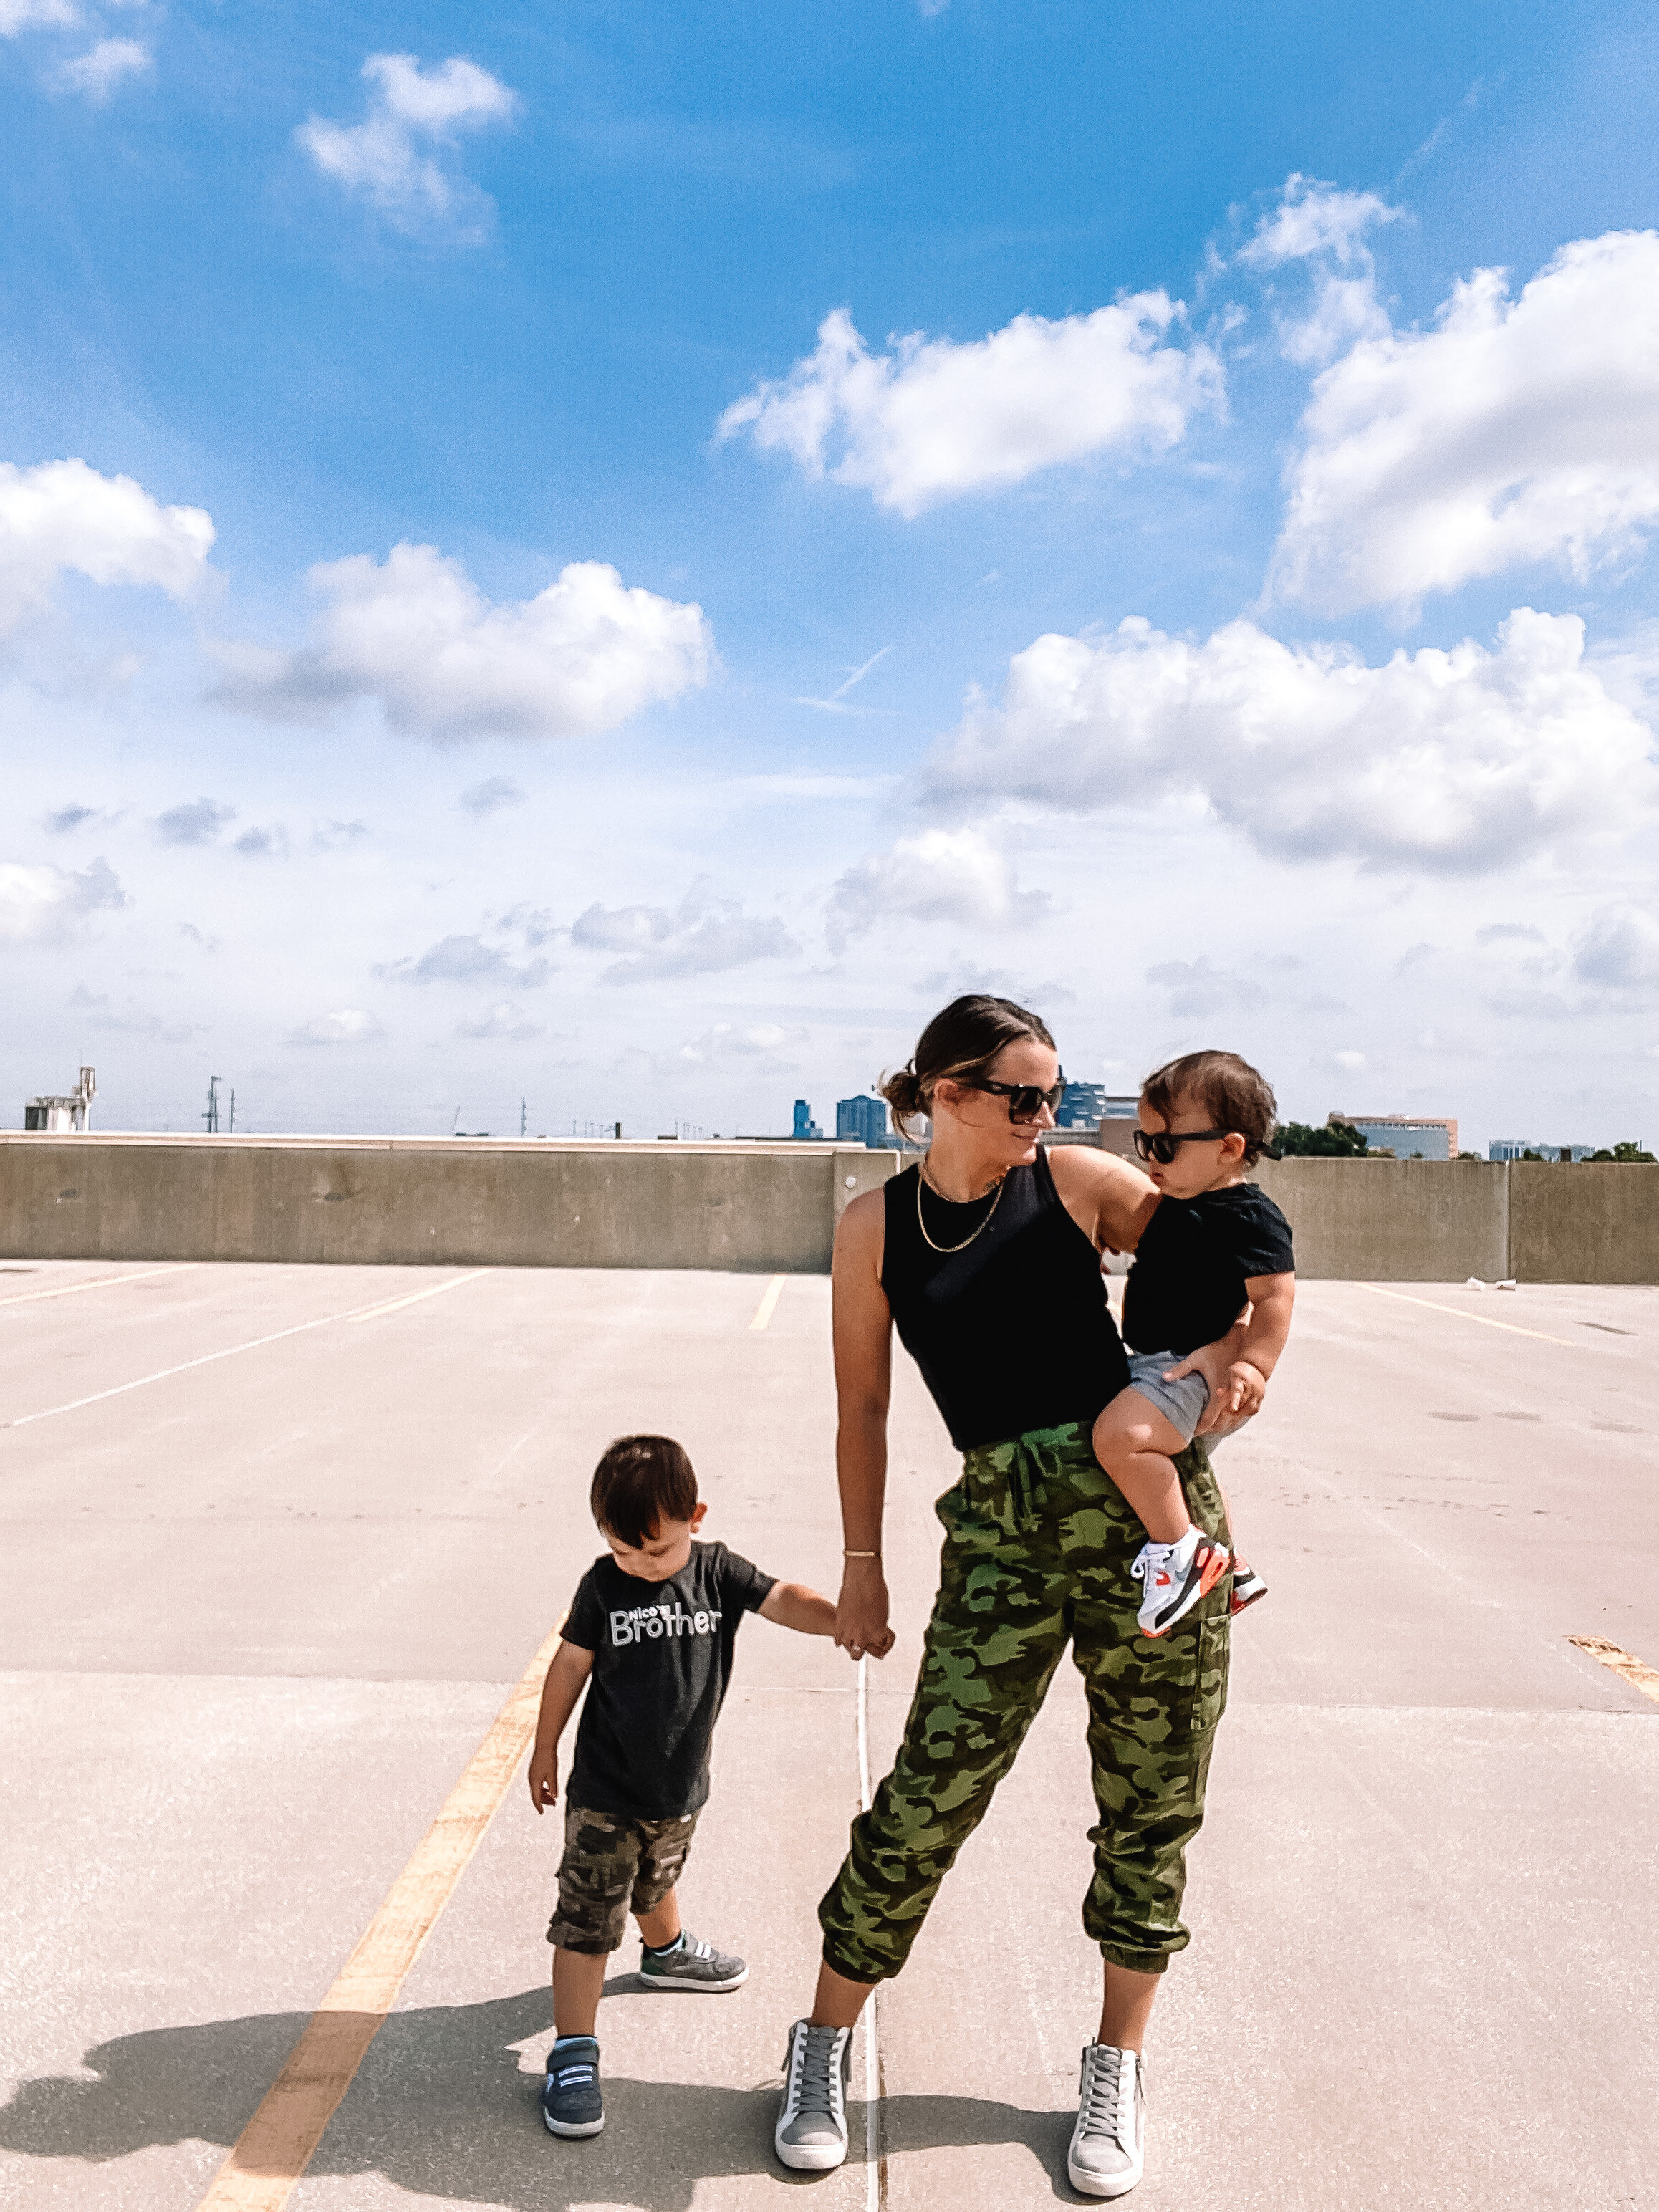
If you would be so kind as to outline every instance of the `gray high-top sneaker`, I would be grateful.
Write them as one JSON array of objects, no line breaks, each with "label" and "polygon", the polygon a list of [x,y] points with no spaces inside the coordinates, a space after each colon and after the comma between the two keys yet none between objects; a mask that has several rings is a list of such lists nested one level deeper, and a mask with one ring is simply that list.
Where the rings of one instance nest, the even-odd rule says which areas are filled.
[{"label": "gray high-top sneaker", "polygon": [[782,2164],[797,2170],[825,2170],[839,2166],[845,2160],[848,2140],[844,2094],[850,2069],[851,2030],[812,2026],[802,2019],[793,2027],[784,2063],[784,2091],[774,2141]]},{"label": "gray high-top sneaker", "polygon": [[1142,2177],[1145,2155],[1144,2064],[1136,2052],[1103,2044],[1092,2044],[1083,2048],[1079,2115],[1068,2149],[1068,2175],[1074,2188],[1085,2194],[1109,2198],[1126,2194]]},{"label": "gray high-top sneaker", "polygon": [[724,1991],[738,1987],[747,1978],[749,1969],[742,1959],[719,1952],[715,1947],[684,1930],[677,1948],[663,1953],[644,1948],[640,1972],[642,1979],[653,1987],[706,1991]]}]

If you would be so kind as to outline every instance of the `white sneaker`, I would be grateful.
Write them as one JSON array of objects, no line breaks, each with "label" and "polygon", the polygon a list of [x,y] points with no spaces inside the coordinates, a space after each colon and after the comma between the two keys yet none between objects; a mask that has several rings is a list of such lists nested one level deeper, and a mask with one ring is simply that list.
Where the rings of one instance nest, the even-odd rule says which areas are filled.
[{"label": "white sneaker", "polygon": [[818,2171],[838,2167],[846,2159],[848,2138],[844,2095],[850,2069],[851,2030],[811,2025],[803,2019],[793,2026],[786,2054],[783,2099],[775,2132],[775,2146],[781,2163],[793,2169]]},{"label": "white sneaker", "polygon": [[1067,2169],[1072,2185],[1081,2193],[1107,2198],[1123,2196],[1141,2179],[1145,2160],[1144,2065],[1138,2053],[1103,2044],[1091,2044],[1082,2051],[1079,2115],[1068,2149]]},{"label": "white sneaker", "polygon": [[1174,1545],[1148,1540],[1130,1565],[1131,1576],[1144,1582],[1146,1591],[1137,1613],[1139,1632],[1153,1638],[1167,1633],[1228,1571],[1230,1551],[1191,1525],[1183,1537]]}]

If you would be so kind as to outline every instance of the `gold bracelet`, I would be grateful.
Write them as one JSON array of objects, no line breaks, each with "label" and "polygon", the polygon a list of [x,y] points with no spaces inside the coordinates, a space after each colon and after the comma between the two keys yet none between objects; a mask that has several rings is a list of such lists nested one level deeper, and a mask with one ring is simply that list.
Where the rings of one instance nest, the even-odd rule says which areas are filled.
[{"label": "gold bracelet", "polygon": [[843,1559],[878,1559],[881,1555],[879,1551],[843,1550]]}]

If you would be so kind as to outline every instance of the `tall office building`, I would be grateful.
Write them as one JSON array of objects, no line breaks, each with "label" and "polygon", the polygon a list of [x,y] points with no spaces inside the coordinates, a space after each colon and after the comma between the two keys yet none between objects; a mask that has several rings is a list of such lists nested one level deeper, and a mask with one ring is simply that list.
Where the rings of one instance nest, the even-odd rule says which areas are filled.
[{"label": "tall office building", "polygon": [[850,1139],[860,1141],[872,1149],[881,1146],[887,1138],[887,1108],[884,1101],[866,1094],[837,1101],[836,1111],[836,1134],[837,1140]]},{"label": "tall office building", "polygon": [[820,1140],[823,1133],[819,1126],[812,1120],[810,1104],[803,1099],[796,1099],[793,1107],[793,1122],[792,1138],[798,1140]]},{"label": "tall office building", "polygon": [[1108,1094],[1103,1084],[1068,1080],[1055,1114],[1056,1126],[1060,1128],[1086,1128],[1094,1131],[1103,1120],[1135,1119],[1138,1099],[1134,1095]]}]

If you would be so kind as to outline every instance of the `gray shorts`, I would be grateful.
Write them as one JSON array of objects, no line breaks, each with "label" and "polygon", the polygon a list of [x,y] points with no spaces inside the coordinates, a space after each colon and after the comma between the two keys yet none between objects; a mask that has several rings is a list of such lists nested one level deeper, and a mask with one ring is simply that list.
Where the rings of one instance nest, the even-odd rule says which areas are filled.
[{"label": "gray shorts", "polygon": [[[1128,1353],[1131,1387],[1167,1419],[1180,1434],[1183,1445],[1190,1443],[1209,1400],[1209,1389],[1202,1375],[1195,1371],[1173,1381],[1164,1380],[1164,1370],[1179,1364],[1182,1357],[1171,1352],[1150,1354]],[[1209,1449],[1244,1425],[1242,1421],[1230,1423],[1224,1431],[1206,1433],[1202,1441]]]}]

